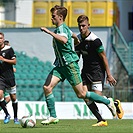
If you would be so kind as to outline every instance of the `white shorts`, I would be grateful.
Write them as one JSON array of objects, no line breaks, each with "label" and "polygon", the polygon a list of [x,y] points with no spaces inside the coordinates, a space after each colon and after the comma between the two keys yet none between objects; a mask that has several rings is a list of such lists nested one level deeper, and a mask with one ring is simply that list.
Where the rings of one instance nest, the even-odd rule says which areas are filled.
[{"label": "white shorts", "polygon": [[92,86],[92,90],[93,90],[96,91],[94,90],[101,91],[102,91],[102,83],[100,82],[93,82]]},{"label": "white shorts", "polygon": [[7,92],[10,94],[16,94],[16,86],[15,86],[13,87],[12,87],[8,89],[6,89],[6,93]]}]

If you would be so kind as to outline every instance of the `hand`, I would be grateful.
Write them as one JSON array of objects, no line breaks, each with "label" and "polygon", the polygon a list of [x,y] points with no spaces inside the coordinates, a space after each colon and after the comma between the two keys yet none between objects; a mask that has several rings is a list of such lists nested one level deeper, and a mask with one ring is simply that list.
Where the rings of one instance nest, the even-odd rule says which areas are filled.
[{"label": "hand", "polygon": [[74,38],[74,45],[78,45],[80,42],[81,41],[77,38]]},{"label": "hand", "polygon": [[41,27],[40,30],[49,34],[50,32],[47,28],[43,27]]},{"label": "hand", "polygon": [[4,59],[1,55],[0,57],[0,61],[4,61]]},{"label": "hand", "polygon": [[111,87],[112,86],[115,86],[117,82],[113,77],[114,76],[110,75],[106,77],[106,83],[109,83]]}]

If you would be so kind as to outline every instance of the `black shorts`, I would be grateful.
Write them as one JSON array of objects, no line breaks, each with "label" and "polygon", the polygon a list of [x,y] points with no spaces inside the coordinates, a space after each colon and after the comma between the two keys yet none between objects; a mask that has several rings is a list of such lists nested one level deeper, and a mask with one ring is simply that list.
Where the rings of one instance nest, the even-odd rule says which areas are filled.
[{"label": "black shorts", "polygon": [[0,90],[3,90],[8,89],[15,86],[16,85],[15,80],[15,78],[11,79],[7,79],[9,80],[2,78],[0,78]]},{"label": "black shorts", "polygon": [[104,80],[105,78],[103,74],[99,74],[98,76],[93,76],[88,73],[82,73],[81,76],[82,77],[83,85],[87,85],[90,89],[94,81],[95,82],[102,82],[102,85],[104,85]]}]

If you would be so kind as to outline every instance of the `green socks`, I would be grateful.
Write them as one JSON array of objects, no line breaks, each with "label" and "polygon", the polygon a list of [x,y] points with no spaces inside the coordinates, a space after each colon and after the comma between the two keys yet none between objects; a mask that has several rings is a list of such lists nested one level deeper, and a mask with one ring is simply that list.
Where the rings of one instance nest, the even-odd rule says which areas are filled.
[{"label": "green socks", "polygon": [[50,116],[56,118],[57,116],[56,115],[55,106],[55,102],[54,95],[52,94],[48,94],[50,95],[46,96],[46,101],[48,109],[50,113]]},{"label": "green socks", "polygon": [[86,98],[92,101],[94,101],[100,103],[105,103],[103,104],[107,105],[111,102],[110,101],[102,96],[99,95],[93,92],[89,92],[89,90],[86,94]]}]

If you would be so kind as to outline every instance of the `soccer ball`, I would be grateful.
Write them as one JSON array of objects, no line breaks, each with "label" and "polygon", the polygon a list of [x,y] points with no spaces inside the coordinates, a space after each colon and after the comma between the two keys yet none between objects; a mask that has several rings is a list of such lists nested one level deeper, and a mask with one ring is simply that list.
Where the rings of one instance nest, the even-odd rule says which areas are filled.
[{"label": "soccer ball", "polygon": [[21,119],[21,126],[24,128],[31,128],[35,127],[36,123],[36,121],[35,117],[31,116],[23,116]]}]

